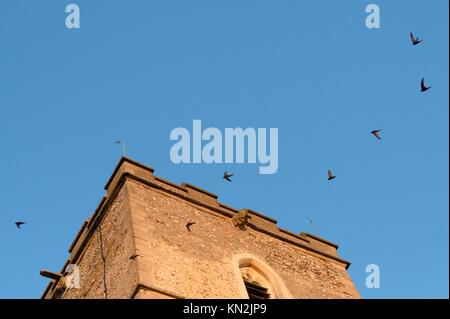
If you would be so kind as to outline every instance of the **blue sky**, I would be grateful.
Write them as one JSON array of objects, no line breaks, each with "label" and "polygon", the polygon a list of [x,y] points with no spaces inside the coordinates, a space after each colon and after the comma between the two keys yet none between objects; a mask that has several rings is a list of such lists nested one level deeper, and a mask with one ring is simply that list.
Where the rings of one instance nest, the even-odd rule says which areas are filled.
[{"label": "blue sky", "polygon": [[[307,1],[241,0],[219,1],[77,0],[81,13],[81,29],[70,30],[65,27],[65,1],[3,0],[0,6],[0,118],[2,182],[0,186],[0,298],[39,298],[49,281],[38,275],[41,268],[59,271],[68,256],[67,250],[83,221],[92,214],[103,194],[103,187],[121,155],[120,147],[113,142],[118,138],[126,143],[127,155],[156,169],[155,174],[177,183],[188,182],[218,194],[220,201],[237,208],[247,207],[277,219],[279,226],[295,232],[308,231],[338,243],[341,257],[351,261],[350,274],[363,298],[448,298],[449,249],[448,214],[448,154],[448,68],[448,1]],[[172,129],[182,127],[192,130],[193,119],[201,119],[203,127],[230,128],[279,128],[279,169],[275,175],[259,175],[258,164],[173,164],[168,153],[174,142],[168,138]],[[381,268],[381,288],[372,290],[365,287],[365,266],[374,263]],[[365,7],[370,3],[377,3],[381,10],[381,29],[367,29]],[[424,94],[418,91],[422,75],[433,88]],[[409,41],[409,31],[425,41],[414,48]],[[225,170],[235,173],[233,183],[226,183],[220,178]],[[340,176],[330,183],[326,178],[328,167]],[[15,220],[24,220],[29,223],[19,232],[14,225]],[[377,141],[369,132],[382,128],[382,141]],[[315,224],[309,225],[308,217],[313,217]]]}]

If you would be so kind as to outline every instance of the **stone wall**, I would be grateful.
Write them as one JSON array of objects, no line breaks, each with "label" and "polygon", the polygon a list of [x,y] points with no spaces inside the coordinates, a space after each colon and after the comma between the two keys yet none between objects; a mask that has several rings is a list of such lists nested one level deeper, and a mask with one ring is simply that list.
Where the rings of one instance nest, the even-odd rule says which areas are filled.
[{"label": "stone wall", "polygon": [[[217,196],[190,184],[176,185],[153,175],[154,169],[123,157],[105,187],[107,196],[103,199],[92,217],[84,223],[69,250],[71,255],[65,265],[72,263],[79,265],[81,289],[67,289],[62,298],[248,298],[239,267],[243,260],[247,263],[251,261],[270,286],[271,296],[279,298],[360,298],[358,293],[347,271],[348,263],[337,254],[337,245],[309,234],[297,234],[278,228],[275,220],[251,210],[247,210],[251,217],[245,229],[233,226],[232,217],[239,211],[217,201]],[[51,282],[44,293],[43,298],[55,297],[56,282]],[[190,219],[195,222],[190,231],[185,226]],[[135,259],[129,258],[138,253]]]},{"label": "stone wall", "polygon": [[[135,254],[134,237],[131,226],[127,190],[124,186],[119,192],[110,206],[101,222],[101,227],[97,227],[84,250],[77,263],[80,270],[80,289],[68,289],[63,298],[130,298],[138,281],[138,276],[136,260],[132,260],[128,257]],[[106,295],[105,292],[105,287],[104,282],[106,282]]]},{"label": "stone wall", "polygon": [[[239,285],[241,280],[236,270],[237,266],[232,257],[239,254],[250,254],[262,260],[278,274],[294,298],[346,298],[359,296],[344,266],[311,253],[295,246],[254,230],[249,227],[245,230],[234,227],[230,219],[204,208],[144,185],[135,181],[127,181],[127,187],[129,192],[131,215],[135,236],[137,250],[143,256],[138,263],[141,283],[182,295],[187,298],[243,298]],[[185,226],[188,220],[196,221],[189,232]]]}]

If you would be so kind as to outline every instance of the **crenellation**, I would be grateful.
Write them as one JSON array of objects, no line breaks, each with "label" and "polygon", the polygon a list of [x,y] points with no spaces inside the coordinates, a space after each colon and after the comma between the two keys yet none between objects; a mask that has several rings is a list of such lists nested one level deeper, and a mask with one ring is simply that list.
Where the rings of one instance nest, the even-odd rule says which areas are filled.
[{"label": "crenellation", "polygon": [[[185,183],[179,186],[153,175],[154,170],[130,159],[122,158],[107,184],[107,197],[103,199],[91,218],[84,222],[69,250],[71,255],[65,266],[70,262],[80,266],[81,289],[66,289],[63,298],[248,298],[241,276],[239,260],[245,260],[245,267],[264,272],[275,298],[360,298],[347,270],[350,263],[339,257],[336,244],[307,233],[296,234],[276,226],[278,221],[250,209],[238,210],[218,202],[216,195],[195,186]],[[244,228],[234,226],[232,219],[243,212],[249,217]],[[43,298],[52,298],[57,282],[51,282],[44,293]],[[196,222],[188,229],[185,225],[188,221]]]}]

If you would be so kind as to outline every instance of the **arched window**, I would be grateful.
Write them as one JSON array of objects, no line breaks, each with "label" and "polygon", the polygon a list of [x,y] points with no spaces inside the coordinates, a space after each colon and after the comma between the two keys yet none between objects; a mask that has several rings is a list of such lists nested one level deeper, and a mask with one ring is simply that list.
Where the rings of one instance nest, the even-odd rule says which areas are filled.
[{"label": "arched window", "polygon": [[253,268],[250,266],[239,267],[244,283],[249,299],[270,299],[273,294],[270,288],[270,285],[264,277]]},{"label": "arched window", "polygon": [[250,254],[240,254],[233,257],[233,263],[237,274],[239,278],[239,285],[240,293],[242,298],[257,299],[271,299],[292,298],[283,281],[273,270],[273,269],[257,257]]}]

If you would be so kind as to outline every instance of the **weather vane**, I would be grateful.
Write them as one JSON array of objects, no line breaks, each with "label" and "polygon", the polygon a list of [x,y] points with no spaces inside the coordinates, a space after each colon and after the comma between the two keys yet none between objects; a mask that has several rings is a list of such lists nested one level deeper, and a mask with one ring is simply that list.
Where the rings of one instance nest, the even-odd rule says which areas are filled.
[{"label": "weather vane", "polygon": [[122,154],[125,158],[126,155],[125,150],[125,145],[122,141],[118,140],[117,141],[116,139],[115,144],[120,144],[122,148]]}]

